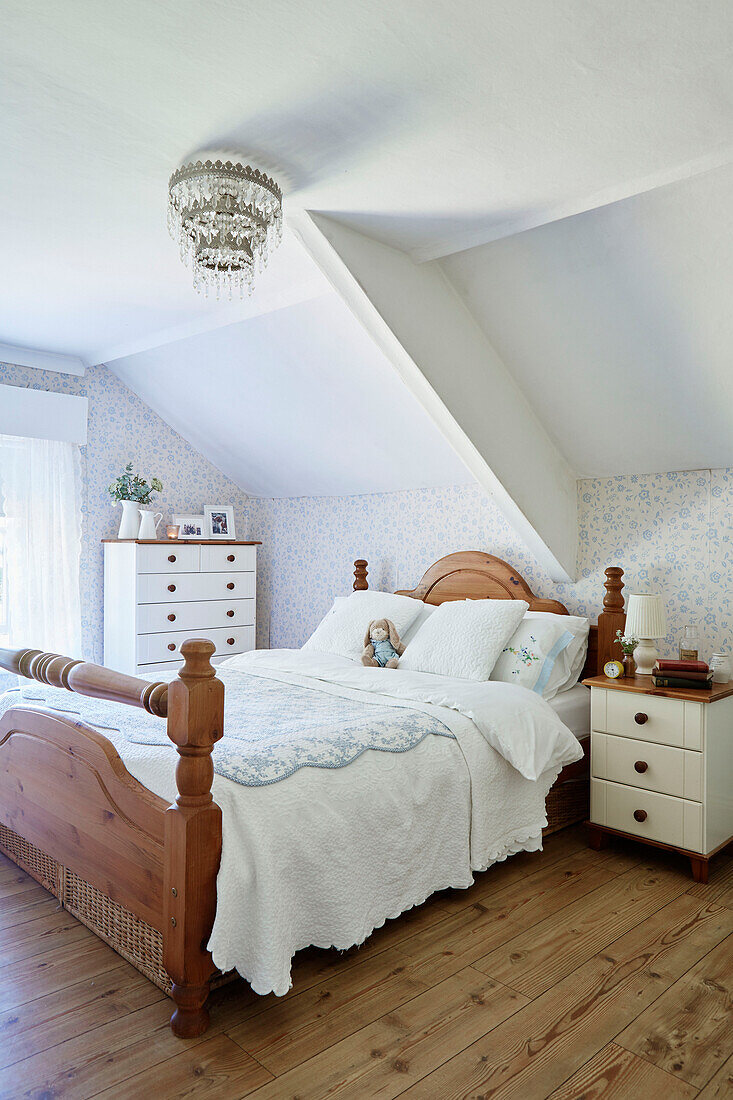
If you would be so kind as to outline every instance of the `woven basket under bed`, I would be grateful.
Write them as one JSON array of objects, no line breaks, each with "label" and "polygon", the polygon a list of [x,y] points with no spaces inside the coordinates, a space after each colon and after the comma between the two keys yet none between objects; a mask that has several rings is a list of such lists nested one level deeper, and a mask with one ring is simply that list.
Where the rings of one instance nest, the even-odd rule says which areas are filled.
[{"label": "woven basket under bed", "polygon": [[[171,980],[163,965],[163,942],[161,933],[98,890],[92,885],[0,823],[0,850],[60,900],[62,906],[94,932],[120,955],[169,996],[171,992]],[[224,975],[217,971],[210,985],[214,988],[238,977],[234,971]]]},{"label": "woven basket under bed", "polygon": [[[58,898],[62,906],[89,928],[165,993],[171,994],[171,981],[162,963],[163,949],[162,934],[64,866],[0,823],[0,850]],[[543,831],[544,836],[588,817],[589,782],[587,778],[563,783],[552,788],[546,800],[547,826]],[[235,978],[237,973],[221,974],[218,970],[211,984],[213,988]]]}]

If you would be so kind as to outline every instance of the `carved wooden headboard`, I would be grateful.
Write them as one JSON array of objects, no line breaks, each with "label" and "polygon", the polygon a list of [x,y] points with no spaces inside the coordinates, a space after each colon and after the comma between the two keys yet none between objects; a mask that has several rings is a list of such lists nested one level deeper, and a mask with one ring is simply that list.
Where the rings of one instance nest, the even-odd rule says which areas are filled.
[{"label": "carved wooden headboard", "polygon": [[[560,601],[536,597],[527,583],[513,567],[503,560],[480,551],[462,551],[445,556],[429,567],[414,590],[400,590],[397,594],[409,596],[436,605],[452,600],[475,599],[522,599],[528,603],[530,610],[566,614],[570,613]],[[611,658],[620,658],[621,651],[616,638],[616,630],[625,628],[622,569],[618,567],[610,567],[605,570],[606,577],[603,610],[599,616],[597,625],[591,625],[587,658],[581,677],[602,674],[604,663]],[[367,563],[363,558],[354,562],[354,590],[367,590]]]}]

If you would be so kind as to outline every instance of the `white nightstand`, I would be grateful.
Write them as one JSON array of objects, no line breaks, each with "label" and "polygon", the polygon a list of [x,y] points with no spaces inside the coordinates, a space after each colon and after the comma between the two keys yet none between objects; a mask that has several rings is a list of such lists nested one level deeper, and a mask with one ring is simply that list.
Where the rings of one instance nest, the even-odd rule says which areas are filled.
[{"label": "white nightstand", "polygon": [[653,688],[650,677],[641,676],[613,681],[601,676],[584,680],[591,689],[591,782],[589,844],[599,850],[610,835],[628,836],[662,848],[674,849],[689,857],[695,881],[707,882],[709,859],[733,840],[733,683],[713,685],[712,691]]}]

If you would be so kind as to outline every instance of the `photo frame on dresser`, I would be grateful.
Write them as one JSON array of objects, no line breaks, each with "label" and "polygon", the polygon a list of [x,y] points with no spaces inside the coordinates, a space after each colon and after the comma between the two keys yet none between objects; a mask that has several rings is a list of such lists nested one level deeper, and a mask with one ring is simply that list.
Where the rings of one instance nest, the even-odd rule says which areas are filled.
[{"label": "photo frame on dresser", "polygon": [[204,514],[206,522],[206,528],[204,536],[212,539],[235,540],[236,536],[233,507],[228,505],[209,505],[204,507]]},{"label": "photo frame on dresser", "polygon": [[208,537],[208,522],[205,515],[179,514],[173,516],[173,523],[181,528],[177,539],[184,540],[200,540]]}]

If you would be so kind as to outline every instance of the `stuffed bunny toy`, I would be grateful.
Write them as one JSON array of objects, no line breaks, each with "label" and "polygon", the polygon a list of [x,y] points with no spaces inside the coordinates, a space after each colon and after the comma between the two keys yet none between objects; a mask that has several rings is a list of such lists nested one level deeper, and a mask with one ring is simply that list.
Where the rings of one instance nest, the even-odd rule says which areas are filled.
[{"label": "stuffed bunny toy", "polygon": [[362,665],[377,667],[397,668],[399,663],[398,658],[404,653],[405,647],[401,642],[397,630],[390,619],[378,619],[369,623],[364,640],[364,647],[361,659]]}]

